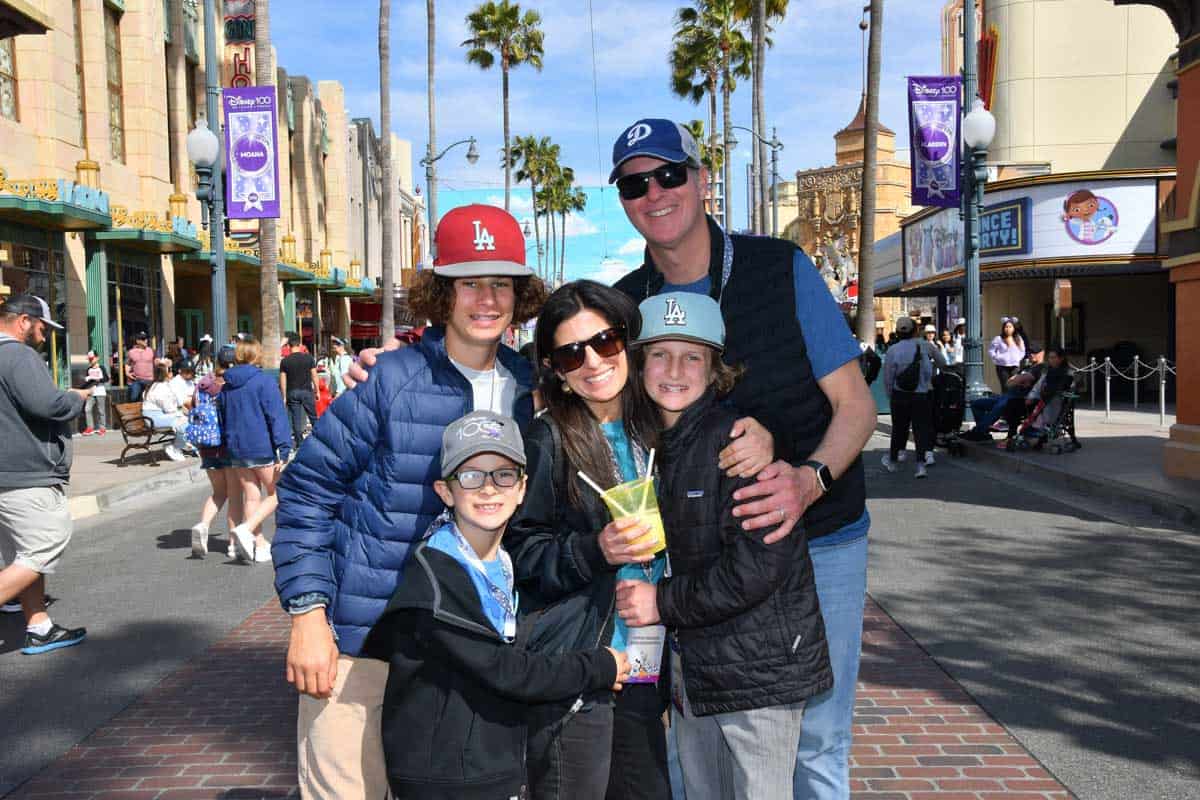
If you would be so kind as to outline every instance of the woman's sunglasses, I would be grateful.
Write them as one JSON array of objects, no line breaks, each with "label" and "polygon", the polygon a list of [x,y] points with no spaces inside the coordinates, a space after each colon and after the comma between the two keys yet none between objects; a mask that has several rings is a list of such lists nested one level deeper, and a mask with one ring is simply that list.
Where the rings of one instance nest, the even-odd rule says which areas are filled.
[{"label": "woman's sunglasses", "polygon": [[578,369],[583,366],[586,360],[586,350],[589,346],[602,358],[614,357],[625,350],[625,328],[618,325],[601,331],[586,340],[571,343],[554,348],[549,355],[550,366],[557,372],[567,373]]},{"label": "woman's sunglasses", "polygon": [[649,171],[627,174],[617,179],[616,184],[620,197],[625,200],[633,200],[643,197],[648,191],[651,178],[655,180],[663,190],[676,188],[687,183],[688,179],[688,168],[686,162],[682,163],[668,163]]}]

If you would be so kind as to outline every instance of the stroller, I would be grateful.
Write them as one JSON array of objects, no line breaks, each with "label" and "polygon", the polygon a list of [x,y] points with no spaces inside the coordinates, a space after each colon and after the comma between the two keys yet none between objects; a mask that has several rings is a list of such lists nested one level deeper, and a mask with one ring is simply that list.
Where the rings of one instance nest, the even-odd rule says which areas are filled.
[{"label": "stroller", "polygon": [[959,432],[963,423],[966,408],[965,383],[962,376],[956,371],[942,369],[933,379],[934,429],[936,446],[944,447],[953,457],[965,455],[965,447],[959,439]]},{"label": "stroller", "polygon": [[1009,451],[1030,449],[1041,450],[1049,444],[1049,451],[1055,455],[1079,450],[1082,446],[1077,438],[1075,430],[1075,405],[1084,388],[1085,374],[1077,371],[1073,376],[1070,387],[1051,400],[1051,403],[1061,400],[1057,414],[1040,430],[1033,430],[1033,422],[1040,418],[1047,407],[1047,401],[1039,400],[1021,424],[1016,435],[1009,438],[1004,447]]}]

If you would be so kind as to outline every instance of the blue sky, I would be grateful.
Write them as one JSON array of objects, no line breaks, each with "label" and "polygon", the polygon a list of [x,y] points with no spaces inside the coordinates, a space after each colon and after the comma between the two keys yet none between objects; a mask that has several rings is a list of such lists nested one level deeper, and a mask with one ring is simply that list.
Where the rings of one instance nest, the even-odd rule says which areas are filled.
[{"label": "blue sky", "polygon": [[[697,107],[670,94],[667,62],[675,12],[682,0],[590,0],[595,31],[596,91],[594,95],[588,0],[544,0],[520,4],[542,13],[546,50],[541,73],[525,65],[510,73],[512,134],[548,135],[562,146],[563,159],[586,187],[599,187],[606,177],[613,138],[640,116],[665,116],[681,120],[707,117],[707,103]],[[853,118],[861,94],[861,0],[792,0],[788,17],[776,26],[766,63],[767,124],[777,126],[781,142],[780,173],[785,176],[833,162],[833,135]],[[440,212],[459,204],[503,197],[502,128],[499,69],[484,72],[465,62],[466,15],[478,4],[473,0],[447,0],[438,3],[437,44],[438,141],[442,145],[473,135],[479,140],[481,160],[471,167],[458,149],[439,162]],[[350,115],[378,118],[377,3],[352,0],[334,5],[314,0],[272,4],[272,32],[281,65],[290,73],[343,82]],[[897,148],[907,147],[904,75],[940,72],[939,0],[890,0],[885,4],[881,120],[898,134]],[[426,3],[407,0],[392,3],[392,118],[396,134],[413,142],[415,160],[423,154],[426,140]],[[601,273],[606,237],[609,258],[641,263],[630,240],[637,235],[624,219],[611,189],[601,215],[599,189],[589,189],[589,209],[570,225],[567,277]],[[733,161],[732,210],[737,227],[745,224],[744,181],[748,133]],[[749,83],[732,98],[735,124],[750,125]],[[528,186],[514,187],[514,195],[528,200]]]}]

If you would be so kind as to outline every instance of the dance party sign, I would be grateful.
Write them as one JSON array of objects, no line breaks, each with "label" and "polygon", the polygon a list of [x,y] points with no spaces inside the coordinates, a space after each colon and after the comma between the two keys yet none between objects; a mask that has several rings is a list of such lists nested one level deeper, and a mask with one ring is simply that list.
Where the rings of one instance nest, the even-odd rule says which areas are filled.
[{"label": "dance party sign", "polygon": [[227,155],[226,202],[227,216],[233,219],[280,218],[279,194],[276,94],[274,86],[248,86],[240,88],[225,88],[222,93],[225,116],[225,150]]},{"label": "dance party sign", "polygon": [[962,82],[959,76],[908,77],[912,204],[924,206],[957,207],[961,200],[960,150],[960,125],[962,102]]}]

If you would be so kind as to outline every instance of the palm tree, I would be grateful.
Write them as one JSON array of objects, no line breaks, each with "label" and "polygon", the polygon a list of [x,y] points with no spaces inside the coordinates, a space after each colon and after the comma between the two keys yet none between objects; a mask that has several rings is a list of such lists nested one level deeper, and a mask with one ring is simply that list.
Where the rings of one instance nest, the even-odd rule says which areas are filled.
[{"label": "palm tree", "polygon": [[388,343],[395,336],[394,303],[394,230],[392,215],[393,180],[392,169],[390,89],[390,0],[380,0],[379,11],[378,50],[379,49],[381,153],[382,194],[381,211],[383,223],[381,254],[381,292],[382,296],[381,323],[382,343]]},{"label": "palm tree", "polygon": [[864,147],[861,199],[861,236],[859,245],[858,294],[856,332],[861,342],[873,342],[875,334],[874,305],[874,254],[877,168],[878,104],[881,63],[883,0],[871,0],[869,28]]},{"label": "palm tree", "polygon": [[531,188],[531,198],[534,214],[533,218],[538,261],[539,274],[542,274],[542,249],[537,205],[538,185],[544,183],[553,166],[557,164],[560,152],[560,146],[552,143],[548,137],[529,136],[515,138],[512,143],[510,154],[512,166],[517,166],[516,181],[519,183],[529,181]]},{"label": "palm tree", "polygon": [[[279,292],[277,270],[278,251],[277,220],[272,218],[259,220],[260,289],[262,317],[262,341],[267,345],[264,349],[264,366],[270,369],[278,369],[280,351],[278,345],[281,338]],[[260,86],[274,86],[276,82],[271,58],[269,0],[258,0],[255,13],[255,61],[256,83]],[[213,235],[221,235],[218,231]]]},{"label": "palm tree", "polygon": [[541,18],[538,12],[530,10],[522,14],[519,4],[504,0],[497,3],[490,0],[481,5],[466,18],[473,36],[461,44],[469,48],[466,60],[487,71],[495,62],[495,55],[499,54],[502,77],[503,126],[505,175],[505,210],[510,208],[511,180],[510,124],[509,117],[509,70],[526,62],[539,71],[542,69],[543,43],[544,34],[540,28]]},{"label": "palm tree", "polygon": [[[761,138],[766,139],[764,85],[765,63],[765,53],[771,42],[767,35],[770,19],[782,19],[786,14],[789,0],[737,0],[736,12],[739,19],[751,21],[752,43],[754,52],[752,69],[753,75],[752,105],[753,129]],[[766,145],[759,139],[753,145],[753,168],[760,184],[753,188],[758,212],[755,218],[755,225],[760,232],[767,230],[767,203]]]},{"label": "palm tree", "polygon": [[[705,30],[715,36],[720,53],[720,66],[723,126],[723,149],[726,154],[730,151],[729,143],[732,139],[731,96],[736,87],[736,79],[749,79],[751,75],[752,45],[745,37],[734,14],[734,0],[693,0],[695,6],[682,8],[677,13],[677,29]],[[731,219],[730,210],[731,205],[730,178],[731,158],[725,158],[723,165],[723,226],[729,228]]]},{"label": "palm tree", "polygon": [[[684,126],[698,142],[701,156],[700,161],[709,173],[710,179],[710,187],[715,188],[713,184],[714,177],[723,168],[724,154],[714,141],[710,144],[706,143],[703,120],[698,119],[688,122]],[[710,197],[716,196],[710,193]]]},{"label": "palm tree", "polygon": [[[711,154],[722,150],[717,145],[717,100],[720,57],[719,41],[712,31],[703,27],[685,25],[679,20],[677,14],[675,44],[670,57],[672,93],[698,104],[707,95],[709,102],[709,139],[706,147]],[[711,203],[715,204],[718,169],[709,168],[709,195]],[[703,143],[703,134],[696,141]]]}]

